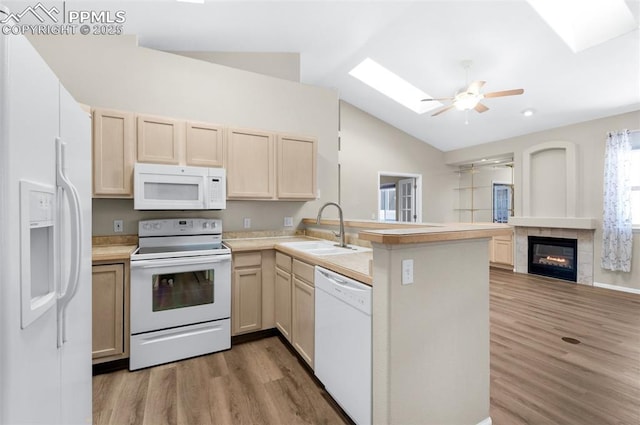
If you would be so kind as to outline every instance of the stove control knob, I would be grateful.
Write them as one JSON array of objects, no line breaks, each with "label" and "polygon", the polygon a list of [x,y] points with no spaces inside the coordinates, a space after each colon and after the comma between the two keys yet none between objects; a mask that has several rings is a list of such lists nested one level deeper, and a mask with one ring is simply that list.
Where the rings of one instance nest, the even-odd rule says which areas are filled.
[{"label": "stove control knob", "polygon": [[217,226],[217,222],[213,221],[210,223],[210,227],[212,228],[216,228]]},{"label": "stove control knob", "polygon": [[153,225],[153,229],[158,230],[162,227],[161,226],[160,223],[154,223]]},{"label": "stove control knob", "polygon": [[204,223],[203,221],[203,228],[206,229],[210,227],[210,226],[209,222],[205,221]]}]

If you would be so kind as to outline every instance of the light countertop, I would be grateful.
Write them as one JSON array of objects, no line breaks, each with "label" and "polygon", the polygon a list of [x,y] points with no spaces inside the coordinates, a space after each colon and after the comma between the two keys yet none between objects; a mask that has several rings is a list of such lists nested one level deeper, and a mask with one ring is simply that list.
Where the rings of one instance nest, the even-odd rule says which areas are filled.
[{"label": "light countertop", "polygon": [[274,249],[313,265],[318,265],[371,286],[372,282],[372,277],[370,273],[370,263],[372,259],[372,251],[335,255],[318,256],[309,254],[280,245],[286,242],[293,242],[313,240],[317,239],[301,236],[295,237],[275,237],[240,239],[225,239],[224,243],[231,248],[233,252],[254,251],[259,250]]},{"label": "light countertop", "polygon": [[453,223],[451,224],[427,225],[423,227],[401,228],[395,228],[376,230],[368,230],[359,232],[359,238],[374,243],[386,244],[391,245],[424,243],[483,238],[490,238],[495,236],[510,235],[513,231],[512,227],[505,224],[483,223],[479,224],[471,223]]}]

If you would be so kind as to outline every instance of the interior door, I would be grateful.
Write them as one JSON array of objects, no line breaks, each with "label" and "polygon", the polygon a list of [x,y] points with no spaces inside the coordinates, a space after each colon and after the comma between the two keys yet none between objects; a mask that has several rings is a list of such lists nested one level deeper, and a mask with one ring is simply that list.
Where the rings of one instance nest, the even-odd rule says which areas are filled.
[{"label": "interior door", "polygon": [[397,208],[398,212],[397,216],[400,222],[415,222],[417,218],[416,213],[416,204],[415,193],[416,185],[415,178],[400,179],[397,186],[398,194],[397,198],[398,206]]}]

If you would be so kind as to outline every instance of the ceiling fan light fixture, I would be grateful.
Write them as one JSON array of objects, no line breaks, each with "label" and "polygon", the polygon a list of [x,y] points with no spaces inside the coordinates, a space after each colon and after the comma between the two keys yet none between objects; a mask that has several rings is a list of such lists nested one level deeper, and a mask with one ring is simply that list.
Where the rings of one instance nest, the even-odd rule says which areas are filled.
[{"label": "ceiling fan light fixture", "polygon": [[456,95],[454,101],[454,105],[456,109],[461,111],[468,110],[475,108],[482,98],[482,95],[479,95],[467,92],[461,92]]}]

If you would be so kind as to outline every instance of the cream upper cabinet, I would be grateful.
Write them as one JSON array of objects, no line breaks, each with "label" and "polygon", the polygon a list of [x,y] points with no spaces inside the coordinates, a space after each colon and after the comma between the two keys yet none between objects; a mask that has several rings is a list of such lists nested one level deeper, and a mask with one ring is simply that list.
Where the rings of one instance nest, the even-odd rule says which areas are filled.
[{"label": "cream upper cabinet", "polygon": [[93,110],[93,197],[98,198],[133,198],[133,170],[136,153],[135,116],[131,113],[97,108]]},{"label": "cream upper cabinet", "polygon": [[212,167],[224,167],[224,130],[222,126],[212,124],[195,122],[186,122],[186,146],[185,159],[186,165]]},{"label": "cream upper cabinet", "polygon": [[165,164],[180,164],[182,159],[181,156],[181,149],[184,144],[185,128],[185,122],[163,117],[157,117],[145,115],[137,115],[137,161],[142,162]]},{"label": "cream upper cabinet", "polygon": [[252,130],[234,129],[229,129],[227,137],[226,161],[227,173],[227,199],[275,199],[275,145],[273,133]]},{"label": "cream upper cabinet", "polygon": [[317,139],[311,138],[287,135],[278,135],[277,142],[277,198],[282,199],[302,200],[309,199],[315,199],[316,195],[317,153]]}]

